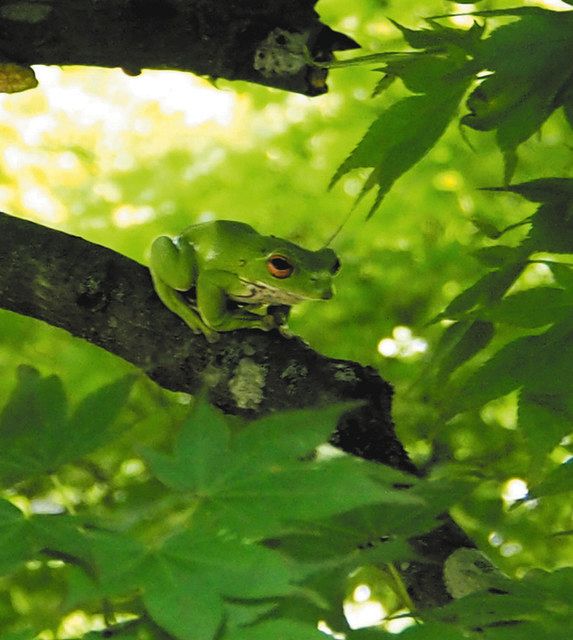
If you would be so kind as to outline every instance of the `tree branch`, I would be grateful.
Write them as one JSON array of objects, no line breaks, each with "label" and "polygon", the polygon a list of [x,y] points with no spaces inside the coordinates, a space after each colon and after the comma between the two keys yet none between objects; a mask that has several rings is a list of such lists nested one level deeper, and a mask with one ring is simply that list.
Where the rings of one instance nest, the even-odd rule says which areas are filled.
[{"label": "tree branch", "polygon": [[243,80],[310,95],[317,95],[326,92],[326,71],[307,63],[307,51],[315,60],[330,60],[333,51],[358,47],[354,41],[322,24],[313,7],[317,0],[270,0],[266,2],[239,2],[223,0],[62,0],[36,3],[0,0],[0,61],[24,64],[87,65],[123,68],[127,73],[137,75],[143,68],[187,71],[217,79]]},{"label": "tree branch", "polygon": [[[315,352],[299,339],[287,339],[276,333],[247,330],[224,333],[216,344],[210,344],[201,336],[194,335],[179,317],[168,311],[155,294],[147,268],[111,250],[75,237],[0,212],[0,307],[38,319],[65,330],[129,361],[165,388],[191,393],[206,389],[211,402],[227,413],[255,417],[272,411],[317,406],[349,400],[363,400],[363,405],[343,415],[331,442],[349,453],[412,473],[417,471],[396,436],[390,414],[392,389],[373,369],[350,361],[330,359]],[[446,601],[449,597],[443,583],[441,564],[454,549],[472,544],[456,525],[446,519],[440,528],[413,541],[417,553],[428,558],[428,563],[410,563],[405,578],[413,600],[426,606]]]}]

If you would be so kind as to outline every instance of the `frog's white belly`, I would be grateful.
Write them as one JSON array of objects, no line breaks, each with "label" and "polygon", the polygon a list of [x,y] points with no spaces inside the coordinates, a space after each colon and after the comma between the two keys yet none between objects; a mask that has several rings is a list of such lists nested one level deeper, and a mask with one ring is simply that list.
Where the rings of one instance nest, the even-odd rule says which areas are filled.
[{"label": "frog's white belly", "polygon": [[232,300],[243,303],[252,304],[275,304],[292,305],[302,301],[305,297],[293,293],[272,287],[260,282],[251,282],[241,279],[241,281],[248,290],[248,293],[241,295],[232,294],[229,296]]}]

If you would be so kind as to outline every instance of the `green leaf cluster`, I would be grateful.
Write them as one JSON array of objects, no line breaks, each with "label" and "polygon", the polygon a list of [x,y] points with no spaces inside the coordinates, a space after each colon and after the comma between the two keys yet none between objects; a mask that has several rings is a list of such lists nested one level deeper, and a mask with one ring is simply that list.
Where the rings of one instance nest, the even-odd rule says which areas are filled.
[{"label": "green leaf cluster", "polygon": [[[139,481],[162,486],[155,504],[114,526],[97,505],[94,510],[84,498],[68,513],[37,514],[32,500],[29,515],[4,498],[0,503],[0,566],[5,581],[17,583],[30,567],[58,560],[65,592],[51,616],[61,616],[79,606],[101,616],[123,636],[121,617],[132,617],[128,631],[184,640],[244,637],[259,637],[274,630],[290,629],[285,637],[316,637],[316,621],[326,617],[350,632],[341,611],[346,577],[350,571],[366,563],[392,564],[416,556],[406,539],[436,526],[444,509],[466,491],[438,481],[425,483],[394,470],[345,455],[315,459],[312,452],[330,436],[341,413],[351,407],[346,405],[272,415],[248,424],[231,424],[204,401],[199,401],[181,426],[170,453],[147,447],[142,452],[150,474]],[[75,412],[84,417],[82,437],[90,441],[73,456],[61,454],[48,468],[32,467],[26,475],[22,466],[17,485],[4,484],[21,495],[32,491],[38,474],[57,473],[60,465],[83,464],[82,458],[95,444],[99,427],[84,409],[96,396],[101,413],[110,419],[125,401],[127,390],[125,380],[92,394]],[[32,384],[39,395],[36,407],[62,410],[62,401],[47,392],[58,386],[55,378],[41,378],[36,372],[25,370],[3,413],[6,424],[15,424],[18,408]],[[44,445],[61,442],[62,432],[42,436]],[[4,630],[19,629],[12,619]]]},{"label": "green leaf cluster", "polygon": [[372,168],[358,198],[358,202],[369,190],[376,189],[376,196],[368,216],[373,214],[395,181],[430,151],[456,116],[461,102],[470,86],[474,85],[465,102],[466,113],[459,123],[478,131],[495,131],[497,144],[504,156],[506,183],[511,180],[517,165],[517,148],[537,132],[552,113],[562,107],[569,123],[573,127],[573,14],[534,7],[473,12],[476,18],[518,18],[508,24],[496,25],[488,35],[484,25],[476,22],[467,30],[442,25],[438,19],[427,19],[429,28],[414,30],[393,22],[414,52],[376,54],[363,58],[364,63],[389,60],[380,70],[385,74],[375,90],[376,96],[398,77],[413,96],[403,97],[382,111],[356,148],[337,170],[331,185],[354,168]]},{"label": "green leaf cluster", "polygon": [[[187,99],[175,91],[164,109],[157,99],[165,76],[145,71],[139,80],[94,70],[40,70],[55,77],[54,94],[43,77],[40,88],[4,100],[0,173],[3,208],[103,244],[143,262],[152,238],[203,220],[233,218],[312,248],[322,245],[358,198],[374,190],[383,210],[365,224],[355,215],[334,242],[343,264],[333,301],[294,308],[291,327],[321,353],[372,365],[395,386],[394,409],[400,437],[429,478],[419,481],[343,458],[324,465],[306,455],[330,429],[312,412],[240,428],[198,404],[192,423],[186,424],[189,398],[168,394],[140,378],[120,414],[128,382],[108,383],[130,372],[126,363],[57,330],[9,313],[0,313],[0,477],[3,489],[0,511],[0,638],[5,639],[111,637],[165,640],[198,631],[233,638],[318,638],[317,619],[352,639],[386,637],[381,629],[350,630],[340,604],[352,596],[346,574],[371,576],[371,592],[381,594],[393,575],[389,568],[413,559],[408,537],[430,531],[446,509],[509,576],[527,576],[503,593],[475,594],[436,614],[417,612],[423,623],[401,632],[407,638],[559,638],[570,630],[567,572],[527,574],[533,566],[552,570],[572,564],[571,454],[571,178],[571,161],[571,13],[529,7],[495,12],[505,4],[492,0],[463,27],[446,16],[415,26],[415,19],[444,12],[443,0],[391,3],[324,0],[317,7],[326,22],[360,41],[376,71],[338,60],[331,65],[329,94],[312,100],[233,84],[237,107],[227,126],[208,122],[193,127],[180,110]],[[403,331],[427,350],[399,349],[390,357],[376,349],[384,337],[399,345]],[[500,147],[514,183],[486,192],[477,188],[501,182]],[[324,193],[334,167],[354,145],[356,150],[335,175],[336,187]],[[145,100],[132,98],[138,81],[157,85]],[[391,614],[405,603],[397,591],[384,603]],[[77,111],[61,95],[83,97],[81,127]],[[528,491],[508,499],[507,488],[518,479]],[[451,122],[461,122],[470,150]],[[58,376],[41,377],[21,362]],[[324,425],[306,433],[303,423]]]},{"label": "green leaf cluster", "polygon": [[125,402],[134,380],[133,375],[101,388],[85,397],[69,417],[66,396],[60,379],[55,376],[42,377],[35,369],[23,365],[18,372],[18,385],[0,415],[0,447],[2,454],[0,461],[0,481],[11,483],[40,474],[51,473],[64,464],[75,461],[101,446],[111,437],[113,422]]},{"label": "green leaf cluster", "polygon": [[[439,316],[454,321],[443,334],[438,356],[437,375],[444,379],[458,367],[486,348],[496,336],[496,327],[518,327],[523,335],[503,346],[464,381],[464,392],[450,401],[446,412],[455,413],[477,407],[516,390],[520,391],[519,423],[533,451],[547,454],[569,433],[573,407],[570,396],[573,380],[568,363],[573,342],[573,311],[572,266],[565,255],[573,252],[573,217],[573,180],[540,179],[532,182],[504,188],[541,204],[535,213],[524,222],[529,228],[527,235],[517,247],[497,245],[476,252],[476,257],[489,267],[495,266],[473,285],[454,298]],[[520,278],[528,267],[541,265],[553,274],[553,286],[520,287]],[[539,433],[532,415],[537,411],[543,411],[550,424],[555,425],[551,432]]]}]

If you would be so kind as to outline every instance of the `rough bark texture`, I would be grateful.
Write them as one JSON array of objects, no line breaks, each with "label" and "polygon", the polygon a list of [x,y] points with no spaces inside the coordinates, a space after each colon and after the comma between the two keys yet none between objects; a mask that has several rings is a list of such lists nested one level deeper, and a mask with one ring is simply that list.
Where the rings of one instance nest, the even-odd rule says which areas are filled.
[{"label": "rough bark texture", "polygon": [[[392,389],[373,369],[348,361],[329,359],[315,352],[298,339],[286,339],[278,334],[243,330],[223,334],[217,343],[209,345],[203,337],[194,335],[180,319],[165,308],[154,292],[148,270],[143,266],[110,250],[76,237],[0,213],[0,307],[47,322],[101,347],[131,362],[159,384],[169,389],[193,393],[206,388],[212,402],[227,413],[253,417],[277,410],[316,406],[348,400],[361,400],[365,404],[342,417],[331,442],[349,453],[412,473],[417,472],[396,436],[390,414]],[[414,549],[428,561],[411,563],[404,571],[405,580],[414,602],[420,606],[439,604],[449,599],[442,577],[442,562],[456,547],[473,545],[451,521],[447,520],[440,528],[413,541]]]},{"label": "rough bark texture", "polygon": [[0,0],[0,60],[24,64],[87,65],[123,68],[128,74],[137,74],[143,69],[174,69],[211,77],[252,82],[310,95],[326,92],[326,71],[306,63],[305,51],[318,60],[330,60],[333,51],[358,46],[351,39],[323,25],[314,9],[315,0],[271,0],[265,1],[199,0],[49,0],[32,3]]}]

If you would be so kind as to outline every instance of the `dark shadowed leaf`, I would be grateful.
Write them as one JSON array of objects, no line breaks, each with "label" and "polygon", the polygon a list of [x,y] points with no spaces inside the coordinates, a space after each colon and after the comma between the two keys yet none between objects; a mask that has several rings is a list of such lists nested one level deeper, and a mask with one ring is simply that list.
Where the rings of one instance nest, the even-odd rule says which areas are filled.
[{"label": "dark shadowed leaf", "polygon": [[447,318],[455,319],[462,317],[466,313],[476,308],[487,307],[500,300],[521,273],[527,264],[522,261],[510,264],[503,268],[498,270],[489,272],[485,275],[473,285],[466,289],[450,302],[446,308],[436,319]]},{"label": "dark shadowed leaf", "polygon": [[573,291],[573,265],[552,261],[547,261],[545,264],[550,268],[557,284],[565,289],[569,297]]},{"label": "dark shadowed leaf", "polygon": [[3,451],[0,461],[0,475],[11,481],[53,471],[63,464],[78,459],[102,445],[109,439],[110,429],[115,418],[127,399],[133,380],[132,375],[104,387],[91,394],[82,401],[70,420],[67,416],[67,400],[60,380],[54,376],[42,378],[37,371],[29,367],[22,367],[19,372],[18,384],[0,418],[0,441]]},{"label": "dark shadowed leaf", "polygon": [[532,217],[532,226],[526,242],[531,251],[543,251],[557,253],[573,253],[573,220],[570,203],[565,201],[556,201],[542,204]]},{"label": "dark shadowed leaf", "polygon": [[[400,640],[467,640],[467,636],[460,631],[453,625],[444,624],[435,622],[421,624],[416,624],[404,630],[399,636]],[[348,640],[375,640],[382,637],[376,630],[363,630],[351,634]],[[392,633],[387,636],[382,636],[385,640],[389,640],[394,637]]]},{"label": "dark shadowed leaf", "polygon": [[409,45],[416,49],[443,50],[452,45],[458,46],[471,52],[479,41],[483,33],[484,27],[476,22],[468,29],[464,30],[445,26],[435,20],[427,19],[429,28],[420,29],[418,30],[410,29],[393,20],[390,20],[394,26],[400,30],[404,38]]},{"label": "dark shadowed leaf", "polygon": [[[485,628],[485,638],[496,638],[508,640],[515,638],[536,638],[535,631],[544,630],[542,637],[547,638],[553,637],[566,640],[573,617],[573,608],[569,596],[570,591],[573,587],[573,572],[569,567],[550,573],[534,570],[521,581],[507,581],[503,589],[492,589],[472,594],[454,601],[446,606],[427,611],[423,617],[429,620],[439,620],[457,627],[467,632]],[[560,632],[569,629],[565,634]],[[502,633],[498,634],[500,628]]]},{"label": "dark shadowed leaf", "polygon": [[410,90],[421,94],[400,100],[381,113],[358,145],[336,172],[331,182],[331,186],[352,169],[372,167],[372,172],[364,184],[359,200],[372,189],[376,189],[376,198],[369,215],[373,213],[395,181],[422,158],[432,147],[440,137],[453,117],[470,81],[469,72],[463,70],[465,58],[453,53],[450,59],[425,57],[421,60],[416,57],[391,64],[384,70],[394,76],[399,76]]},{"label": "dark shadowed leaf", "polygon": [[451,401],[451,408],[458,411],[477,406],[504,395],[522,387],[535,394],[557,394],[566,393],[573,387],[573,368],[569,365],[573,356],[573,335],[569,322],[555,325],[542,334],[520,338],[508,344],[501,349],[472,375],[464,386],[464,391]]},{"label": "dark shadowed leaf", "polygon": [[531,487],[528,495],[533,498],[539,498],[573,491],[573,459],[571,459],[562,464],[547,475],[543,481]]},{"label": "dark shadowed leaf", "polygon": [[564,290],[553,287],[537,287],[516,293],[506,297],[497,305],[490,307],[487,311],[487,316],[490,320],[527,328],[539,327],[557,322],[573,314],[573,299]]},{"label": "dark shadowed leaf", "polygon": [[281,640],[323,640],[327,636],[312,625],[303,623],[295,620],[284,619],[270,620],[248,627],[244,627],[225,634],[221,640],[268,640],[272,639]]},{"label": "dark shadowed leaf", "polygon": [[444,331],[443,337],[437,349],[438,357],[437,374],[439,379],[445,379],[460,366],[485,348],[490,342],[494,334],[494,325],[490,322],[477,320],[469,321],[464,320],[453,324]]},{"label": "dark shadowed leaf", "polygon": [[33,548],[28,522],[21,511],[9,502],[5,500],[0,500],[0,574],[7,573],[29,558]]},{"label": "dark shadowed leaf", "polygon": [[567,178],[544,178],[523,183],[498,187],[486,187],[482,190],[491,191],[502,191],[516,193],[530,201],[542,203],[560,201],[568,201],[573,199],[573,179]]},{"label": "dark shadowed leaf", "polygon": [[529,393],[525,391],[520,394],[518,409],[518,424],[525,437],[527,446],[534,461],[538,461],[548,454],[558,445],[560,441],[572,431],[573,417],[562,396],[558,395],[545,395]]},{"label": "dark shadowed leaf", "polygon": [[500,267],[511,262],[515,262],[522,258],[519,248],[497,245],[499,246],[494,246],[481,248],[473,252],[473,255],[483,264],[488,267]]},{"label": "dark shadowed leaf", "polygon": [[[537,131],[550,114],[560,105],[558,98],[569,81],[571,70],[566,61],[573,59],[573,18],[569,14],[549,11],[532,7],[506,11],[506,15],[518,15],[520,19],[495,29],[489,37],[479,43],[475,63],[493,73],[480,83],[468,98],[467,105],[470,113],[462,118],[462,123],[478,130],[496,130],[498,144],[506,159],[505,180],[509,181],[515,168],[517,147]],[[476,15],[492,15],[491,12],[476,12]],[[496,15],[504,15],[500,10]]]}]

